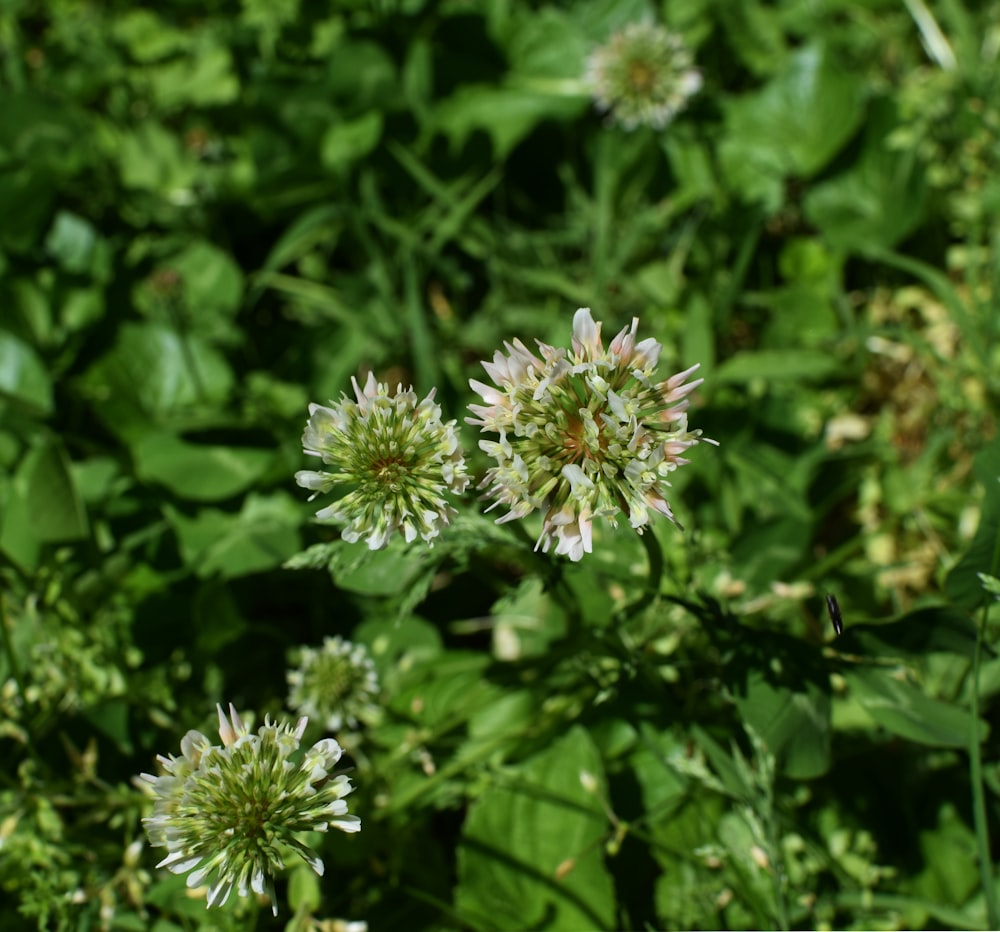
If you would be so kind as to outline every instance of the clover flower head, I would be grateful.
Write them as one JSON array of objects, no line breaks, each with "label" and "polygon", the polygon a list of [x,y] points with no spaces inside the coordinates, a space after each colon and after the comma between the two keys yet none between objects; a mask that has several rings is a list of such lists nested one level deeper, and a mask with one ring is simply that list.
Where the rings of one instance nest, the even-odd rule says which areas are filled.
[{"label": "clover flower head", "polygon": [[394,395],[370,373],[363,389],[352,379],[356,401],[343,396],[329,407],[311,403],[302,442],[305,452],[334,467],[334,472],[297,471],[296,483],[318,495],[345,483],[351,490],[336,502],[318,511],[316,518],[346,524],[341,536],[351,543],[364,538],[372,551],[386,547],[393,533],[398,531],[409,543],[418,537],[430,543],[456,512],[445,499],[445,492],[463,493],[469,481],[454,421],[442,423],[440,407],[434,402],[434,389],[420,402],[412,389],[399,387]]},{"label": "clover flower head", "polygon": [[235,889],[239,897],[267,893],[277,916],[273,876],[284,867],[287,854],[297,855],[322,876],[324,863],[298,836],[305,831],[325,832],[330,826],[348,832],[360,831],[360,818],[349,814],[344,799],[353,789],[348,776],[331,772],[343,753],[337,742],[328,737],[297,756],[307,720],[304,716],[294,725],[272,723],[269,719],[253,734],[231,704],[228,718],[218,706],[220,745],[199,732],[190,730],[181,741],[181,756],[158,756],[160,774],[140,774],[154,800],[153,816],[143,819],[151,845],[166,848],[168,855],[157,865],[178,874],[188,873],[187,887],[196,887],[208,881],[207,906],[223,905]]},{"label": "clover flower head", "polygon": [[585,79],[599,111],[610,113],[611,119],[629,131],[645,124],[661,131],[686,104],[687,100],[701,88],[702,76],[693,66],[692,54],[679,36],[650,21],[637,21],[626,26],[593,51],[588,60]]},{"label": "clover flower head", "polygon": [[641,534],[653,511],[675,520],[666,496],[669,474],[688,461],[680,454],[701,440],[701,432],[688,430],[686,411],[690,394],[703,380],[687,381],[698,365],[656,383],[653,378],[662,347],[655,339],[636,340],[637,318],[604,349],[600,322],[595,322],[588,307],[575,313],[570,351],[538,342],[538,356],[516,339],[483,365],[494,386],[471,380],[470,385],[485,403],[468,406],[476,417],[466,421],[498,436],[498,440],[481,439],[480,448],[496,460],[480,485],[495,504],[509,507],[498,523],[525,517],[538,509],[544,513],[538,545],[545,553],[554,542],[556,552],[577,561],[592,550],[592,521],[601,516],[616,525],[619,514],[627,514],[630,525]]},{"label": "clover flower head", "polygon": [[336,731],[345,724],[356,729],[358,722],[375,717],[379,707],[372,701],[378,694],[379,684],[374,665],[364,645],[352,643],[338,636],[325,638],[320,648],[306,646],[299,649],[297,666],[286,673],[289,689],[288,706],[298,713],[322,722],[327,731]]}]

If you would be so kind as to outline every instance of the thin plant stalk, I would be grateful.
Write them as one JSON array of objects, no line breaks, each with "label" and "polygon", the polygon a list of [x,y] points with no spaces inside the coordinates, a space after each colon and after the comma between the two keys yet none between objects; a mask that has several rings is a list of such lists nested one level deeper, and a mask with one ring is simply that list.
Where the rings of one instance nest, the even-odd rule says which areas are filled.
[{"label": "thin plant stalk", "polygon": [[983,608],[978,626],[973,665],[973,687],[971,703],[972,718],[970,732],[970,779],[972,787],[973,814],[980,872],[987,912],[987,928],[1000,929],[1000,913],[994,881],[990,850],[989,830],[987,822],[982,765],[979,719],[979,697],[982,648],[989,611],[989,602]]}]

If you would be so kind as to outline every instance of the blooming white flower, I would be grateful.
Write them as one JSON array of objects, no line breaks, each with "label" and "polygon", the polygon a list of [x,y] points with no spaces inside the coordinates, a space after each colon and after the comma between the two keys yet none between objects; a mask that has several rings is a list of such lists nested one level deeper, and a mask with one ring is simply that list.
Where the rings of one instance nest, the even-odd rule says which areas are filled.
[{"label": "blooming white flower", "polygon": [[688,382],[697,365],[656,384],[653,377],[662,347],[654,338],[636,342],[637,319],[619,333],[605,351],[601,338],[601,324],[594,321],[587,307],[575,312],[571,352],[538,342],[541,359],[516,339],[483,365],[496,387],[473,380],[469,383],[486,404],[468,406],[476,416],[467,422],[499,435],[497,440],[480,440],[480,447],[497,461],[480,485],[495,502],[510,507],[497,523],[523,518],[538,509],[545,513],[538,545],[545,552],[554,541],[556,552],[577,561],[592,550],[592,519],[603,516],[616,525],[618,514],[627,513],[630,525],[641,533],[653,511],[675,520],[666,496],[669,474],[688,461],[680,455],[701,440],[701,431],[688,431],[686,411],[690,394],[703,380]]},{"label": "blooming white flower", "polygon": [[288,759],[297,752],[308,720],[303,716],[295,726],[272,724],[267,717],[255,735],[244,724],[232,704],[228,720],[220,705],[218,709],[221,747],[199,732],[190,730],[181,741],[181,757],[159,756],[160,774],[140,774],[155,800],[153,815],[143,820],[151,845],[167,848],[168,855],[157,865],[179,874],[188,873],[188,888],[208,882],[207,906],[224,904],[235,889],[240,898],[252,892],[270,896],[274,915],[278,915],[273,880],[289,852],[302,858],[318,875],[324,873],[323,861],[297,837],[303,831],[325,832],[330,826],[350,833],[361,830],[360,818],[349,814],[344,799],[353,789],[348,776],[331,772],[343,753],[335,740],[325,738],[308,749],[296,765]]},{"label": "blooming white flower", "polygon": [[418,536],[430,543],[456,512],[444,498],[444,492],[463,493],[469,481],[454,422],[442,423],[440,407],[434,402],[434,389],[419,404],[414,391],[400,386],[392,397],[386,384],[379,384],[370,373],[363,389],[352,379],[356,402],[344,396],[330,407],[310,403],[309,418],[302,439],[305,452],[336,468],[334,472],[298,471],[295,478],[299,485],[314,492],[312,498],[345,483],[352,491],[317,513],[317,518],[346,524],[341,536],[350,543],[364,538],[372,551],[384,548],[397,530],[409,543]]},{"label": "blooming white flower", "polygon": [[662,130],[702,86],[701,74],[693,67],[693,58],[681,37],[648,20],[631,23],[611,37],[589,56],[585,78],[599,110],[610,113],[612,119],[628,131],[646,124]]},{"label": "blooming white flower", "polygon": [[290,687],[288,705],[297,713],[322,722],[327,731],[337,731],[344,724],[356,729],[359,720],[369,719],[377,714],[378,706],[372,701],[379,691],[378,678],[372,661],[364,645],[356,644],[337,636],[325,638],[321,648],[305,646],[298,649],[298,665],[287,672],[287,680]]}]

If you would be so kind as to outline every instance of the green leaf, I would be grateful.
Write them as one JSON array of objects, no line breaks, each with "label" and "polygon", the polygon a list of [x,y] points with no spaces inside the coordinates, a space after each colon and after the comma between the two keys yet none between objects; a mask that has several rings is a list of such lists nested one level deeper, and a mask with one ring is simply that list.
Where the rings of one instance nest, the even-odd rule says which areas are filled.
[{"label": "green leaf", "polygon": [[229,49],[202,39],[195,48],[195,54],[184,58],[151,67],[149,71],[151,93],[159,109],[168,112],[191,106],[216,106],[234,101],[239,96],[240,86]]},{"label": "green leaf", "polygon": [[608,929],[616,927],[614,886],[602,860],[600,841],[609,827],[598,797],[586,791],[581,783],[581,773],[590,774],[600,787],[604,783],[602,763],[590,738],[580,726],[574,726],[562,739],[515,770],[508,771],[504,782],[492,786],[470,807],[458,853],[459,882],[456,891],[456,907],[465,920],[479,929],[518,930],[537,927],[552,930]]},{"label": "green leaf", "polygon": [[775,756],[786,775],[795,779],[812,779],[825,773],[830,763],[831,726],[830,717],[830,692],[822,683],[807,681],[797,689],[773,680],[763,671],[754,671],[749,677],[744,695],[737,697],[736,704],[742,718],[758,733]]},{"label": "green leaf", "polygon": [[79,540],[89,534],[87,514],[73,478],[68,458],[60,441],[48,435],[35,443],[23,459],[13,479],[7,506],[0,518],[0,549],[24,567],[35,566],[42,544]]},{"label": "green leaf", "polygon": [[170,506],[164,506],[165,513],[176,534],[185,565],[194,569],[201,578],[208,578],[217,575],[229,579],[276,568],[302,547],[299,531],[300,510],[297,502],[284,492],[266,496],[255,494],[248,495],[240,512],[236,514],[204,507],[193,518],[189,518]]},{"label": "green leaf", "polygon": [[60,211],[56,216],[45,243],[45,248],[66,271],[77,274],[83,274],[91,271],[99,240],[96,230],[92,224],[84,218],[67,211]]},{"label": "green leaf", "polygon": [[216,501],[233,496],[251,487],[275,461],[274,450],[244,447],[187,443],[171,433],[153,432],[145,435],[131,446],[138,477],[147,482],[159,482],[180,498],[195,501]]},{"label": "green leaf", "polygon": [[842,366],[838,360],[823,352],[798,348],[785,350],[765,350],[754,352],[738,352],[720,364],[714,375],[714,382],[744,383],[756,379],[802,381],[823,381],[838,372]]},{"label": "green leaf", "polygon": [[204,240],[196,240],[166,264],[180,277],[184,292],[185,301],[196,319],[202,315],[220,314],[233,317],[239,308],[243,291],[243,275],[240,267],[230,254]]},{"label": "green leaf", "polygon": [[53,408],[52,385],[45,366],[32,347],[10,333],[0,330],[0,397],[6,396],[26,405],[30,411],[44,415],[50,414]]},{"label": "green leaf", "polygon": [[447,136],[453,149],[461,149],[474,131],[481,130],[490,137],[496,158],[502,159],[544,119],[567,121],[577,117],[588,105],[587,99],[541,93],[537,91],[510,86],[497,87],[481,85],[466,85],[438,105],[432,120],[433,128]]},{"label": "green leaf", "polygon": [[102,418],[113,431],[123,436],[141,435],[157,425],[174,417],[200,409],[215,408],[227,398],[233,383],[233,374],[224,357],[195,336],[180,334],[171,328],[152,323],[126,323],[120,329],[117,344],[86,372],[81,386]]},{"label": "green leaf", "polygon": [[804,205],[807,218],[818,227],[829,242],[845,249],[890,248],[913,232],[924,216],[926,186],[916,152],[895,150],[886,145],[886,139],[898,123],[894,104],[881,100],[867,119],[861,154],[847,170],[814,186],[807,194]]},{"label": "green leaf", "polygon": [[148,120],[141,123],[134,129],[123,133],[116,146],[122,181],[124,187],[156,193],[175,202],[193,197],[193,187],[198,176],[198,167],[194,154],[185,150],[179,137],[157,122]]},{"label": "green leaf", "polygon": [[783,198],[783,179],[790,175],[809,177],[823,168],[854,134],[862,122],[865,85],[861,75],[842,66],[824,44],[816,43],[804,47],[789,58],[785,69],[759,91],[731,101],[726,106],[725,136],[720,145],[720,160],[730,180],[746,199],[764,202],[770,211],[777,210]]},{"label": "green leaf", "polygon": [[324,133],[320,146],[320,160],[325,167],[338,173],[347,169],[354,163],[368,155],[377,145],[382,135],[383,123],[382,115],[377,111],[371,111],[354,120],[332,123]]},{"label": "green leaf", "polygon": [[341,542],[330,554],[329,569],[338,587],[358,594],[374,596],[394,596],[402,594],[411,588],[424,569],[425,557],[421,549],[408,546],[399,537],[394,537],[385,549],[373,552],[361,542],[353,543]]},{"label": "green leaf", "polygon": [[[937,747],[962,748],[968,747],[972,724],[972,718],[968,710],[930,697],[912,682],[894,677],[890,671],[858,667],[845,671],[845,678],[854,696],[877,724],[896,735],[921,744]],[[980,719],[980,734],[984,739],[989,730],[988,724]]]},{"label": "green leaf", "polygon": [[584,72],[589,47],[580,29],[580,17],[575,13],[565,12],[549,6],[517,18],[515,27],[506,38],[505,48],[512,73],[528,77],[563,78],[576,79]]},{"label": "green leaf", "polygon": [[188,36],[181,30],[172,27],[169,22],[159,17],[151,10],[134,9],[125,11],[111,19],[112,34],[117,41],[125,45],[132,59],[138,62],[152,62],[184,50],[189,42]]}]

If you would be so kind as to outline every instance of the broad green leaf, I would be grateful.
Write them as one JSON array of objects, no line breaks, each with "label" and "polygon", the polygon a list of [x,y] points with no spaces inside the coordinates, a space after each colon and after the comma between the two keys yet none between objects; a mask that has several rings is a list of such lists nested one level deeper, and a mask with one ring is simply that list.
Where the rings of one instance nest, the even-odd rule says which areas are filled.
[{"label": "broad green leaf", "polygon": [[202,315],[219,314],[229,316],[235,315],[240,306],[243,289],[243,273],[231,254],[204,240],[195,240],[169,261],[166,265],[179,275],[186,303],[195,320]]},{"label": "broad green leaf", "polygon": [[216,501],[228,498],[250,488],[275,462],[275,454],[273,450],[246,447],[187,443],[169,432],[147,433],[131,447],[137,476],[144,481],[161,483],[180,498],[195,501]]},{"label": "broad green leaf", "polygon": [[60,211],[56,216],[45,242],[45,248],[59,263],[66,271],[77,274],[83,274],[91,271],[96,250],[100,241],[96,230],[91,223],[84,218],[67,211]]},{"label": "broad green leaf", "polygon": [[371,111],[354,120],[332,123],[324,134],[320,146],[320,159],[323,165],[332,171],[339,173],[346,171],[351,165],[368,155],[377,145],[382,135],[383,123],[382,115],[377,111]]},{"label": "broad green leaf", "polygon": [[805,198],[805,214],[817,226],[828,241],[844,249],[889,248],[913,232],[923,218],[925,207],[925,187],[921,167],[916,152],[894,150],[888,146],[886,140],[898,122],[893,104],[881,100],[872,110],[866,125],[860,154],[850,167],[835,176],[812,187]]},{"label": "broad green leaf", "polygon": [[942,800],[933,820],[933,826],[920,831],[918,842],[924,867],[915,879],[912,891],[942,905],[963,905],[979,888],[979,873],[977,865],[975,834],[959,815],[954,802]]},{"label": "broad green leaf", "polygon": [[504,660],[512,660],[544,654],[553,640],[562,636],[566,629],[565,609],[545,589],[543,582],[536,578],[528,578],[500,598],[494,605],[492,611],[493,645],[494,656]]},{"label": "broad green leaf", "polygon": [[616,927],[614,885],[602,861],[601,840],[609,828],[599,798],[583,789],[581,774],[589,774],[603,793],[603,766],[591,740],[580,726],[576,726],[550,748],[515,769],[507,769],[504,779],[487,790],[470,808],[458,851],[458,882],[455,907],[467,922],[481,929],[512,930],[541,927],[552,930],[608,929]]},{"label": "broad green leaf", "polygon": [[204,39],[198,42],[192,54],[181,59],[153,66],[149,68],[150,90],[158,108],[169,113],[189,106],[216,106],[234,101],[239,96],[240,84],[229,49]]},{"label": "broad green leaf", "polygon": [[519,18],[516,26],[505,39],[504,43],[512,72],[525,77],[577,79],[584,71],[589,47],[580,31],[580,17],[574,13],[565,12],[549,6]]},{"label": "broad green leaf", "polygon": [[356,38],[352,41],[342,44],[328,56],[329,65],[324,89],[333,99],[341,102],[357,113],[379,109],[388,104],[398,92],[398,75],[393,59],[377,42]]},{"label": "broad green leaf", "polygon": [[111,429],[123,436],[141,435],[163,422],[198,409],[218,406],[227,398],[233,383],[233,373],[224,357],[195,336],[181,334],[171,328],[152,323],[126,323],[120,328],[117,344],[87,371],[82,384],[85,394]]},{"label": "broad green leaf", "polygon": [[146,120],[130,130],[123,132],[115,147],[119,163],[122,181],[125,187],[153,192],[175,202],[193,199],[193,187],[200,172],[194,154],[185,150],[179,137],[156,121]]},{"label": "broad green leaf", "polygon": [[217,576],[229,579],[273,569],[279,566],[302,546],[299,530],[300,514],[298,504],[284,492],[267,495],[249,494],[238,514],[203,507],[192,519],[168,505],[163,508],[176,534],[185,565],[193,569],[202,578]]},{"label": "broad green leaf", "polygon": [[426,561],[421,549],[406,546],[400,539],[394,538],[384,550],[372,551],[362,542],[353,543],[341,542],[340,546],[331,551],[329,569],[338,587],[359,594],[375,596],[396,596],[411,588],[423,572]]},{"label": "broad green leaf", "polygon": [[380,617],[369,617],[355,628],[352,637],[355,642],[367,645],[381,677],[398,671],[401,656],[408,655],[412,658],[421,655],[438,654],[442,648],[441,634],[434,625],[417,617],[388,619]]},{"label": "broad green leaf", "polygon": [[[856,667],[846,671],[844,675],[854,696],[877,724],[894,734],[918,743],[935,747],[968,748],[972,725],[972,718],[967,709],[935,699],[908,680],[897,678],[891,671],[879,668]],[[987,723],[979,721],[980,735],[985,738],[989,730]]]},{"label": "broad green leaf", "polygon": [[483,131],[490,137],[496,158],[502,159],[543,120],[568,121],[578,116],[588,105],[586,99],[547,94],[513,85],[498,87],[482,85],[465,85],[437,106],[432,118],[433,127],[447,136],[453,149],[461,149],[476,130]]},{"label": "broad green leaf", "polygon": [[791,175],[809,177],[823,168],[854,134],[862,122],[865,86],[862,76],[843,67],[824,44],[816,43],[803,47],[788,59],[785,68],[760,90],[727,103],[725,135],[720,146],[720,156],[723,167],[731,182],[747,200],[763,201],[771,212],[781,204],[783,179]]},{"label": "broad green leaf", "polygon": [[829,691],[819,683],[807,682],[802,690],[795,690],[781,684],[770,682],[763,671],[750,675],[745,695],[737,697],[736,703],[742,717],[761,737],[775,756],[785,774],[795,779],[812,779],[825,773],[829,766],[831,733]]},{"label": "broad green leaf", "polygon": [[7,506],[0,518],[0,549],[22,566],[33,567],[43,544],[79,540],[87,536],[89,529],[87,514],[73,478],[68,458],[60,440],[47,435],[34,444],[20,463],[9,490]]},{"label": "broad green leaf", "polygon": [[188,46],[189,39],[185,32],[174,27],[151,10],[141,9],[126,10],[111,20],[112,32],[115,39],[126,46],[132,59],[138,62],[152,62],[182,51]]},{"label": "broad green leaf", "polygon": [[717,382],[743,383],[753,380],[800,380],[809,382],[825,380],[839,371],[842,366],[837,359],[817,350],[806,350],[800,348],[784,350],[767,350],[737,353],[719,365],[713,378]]},{"label": "broad green leaf", "polygon": [[0,397],[7,397],[25,405],[30,412],[46,415],[52,412],[52,385],[44,364],[32,347],[10,333],[0,330]]}]

